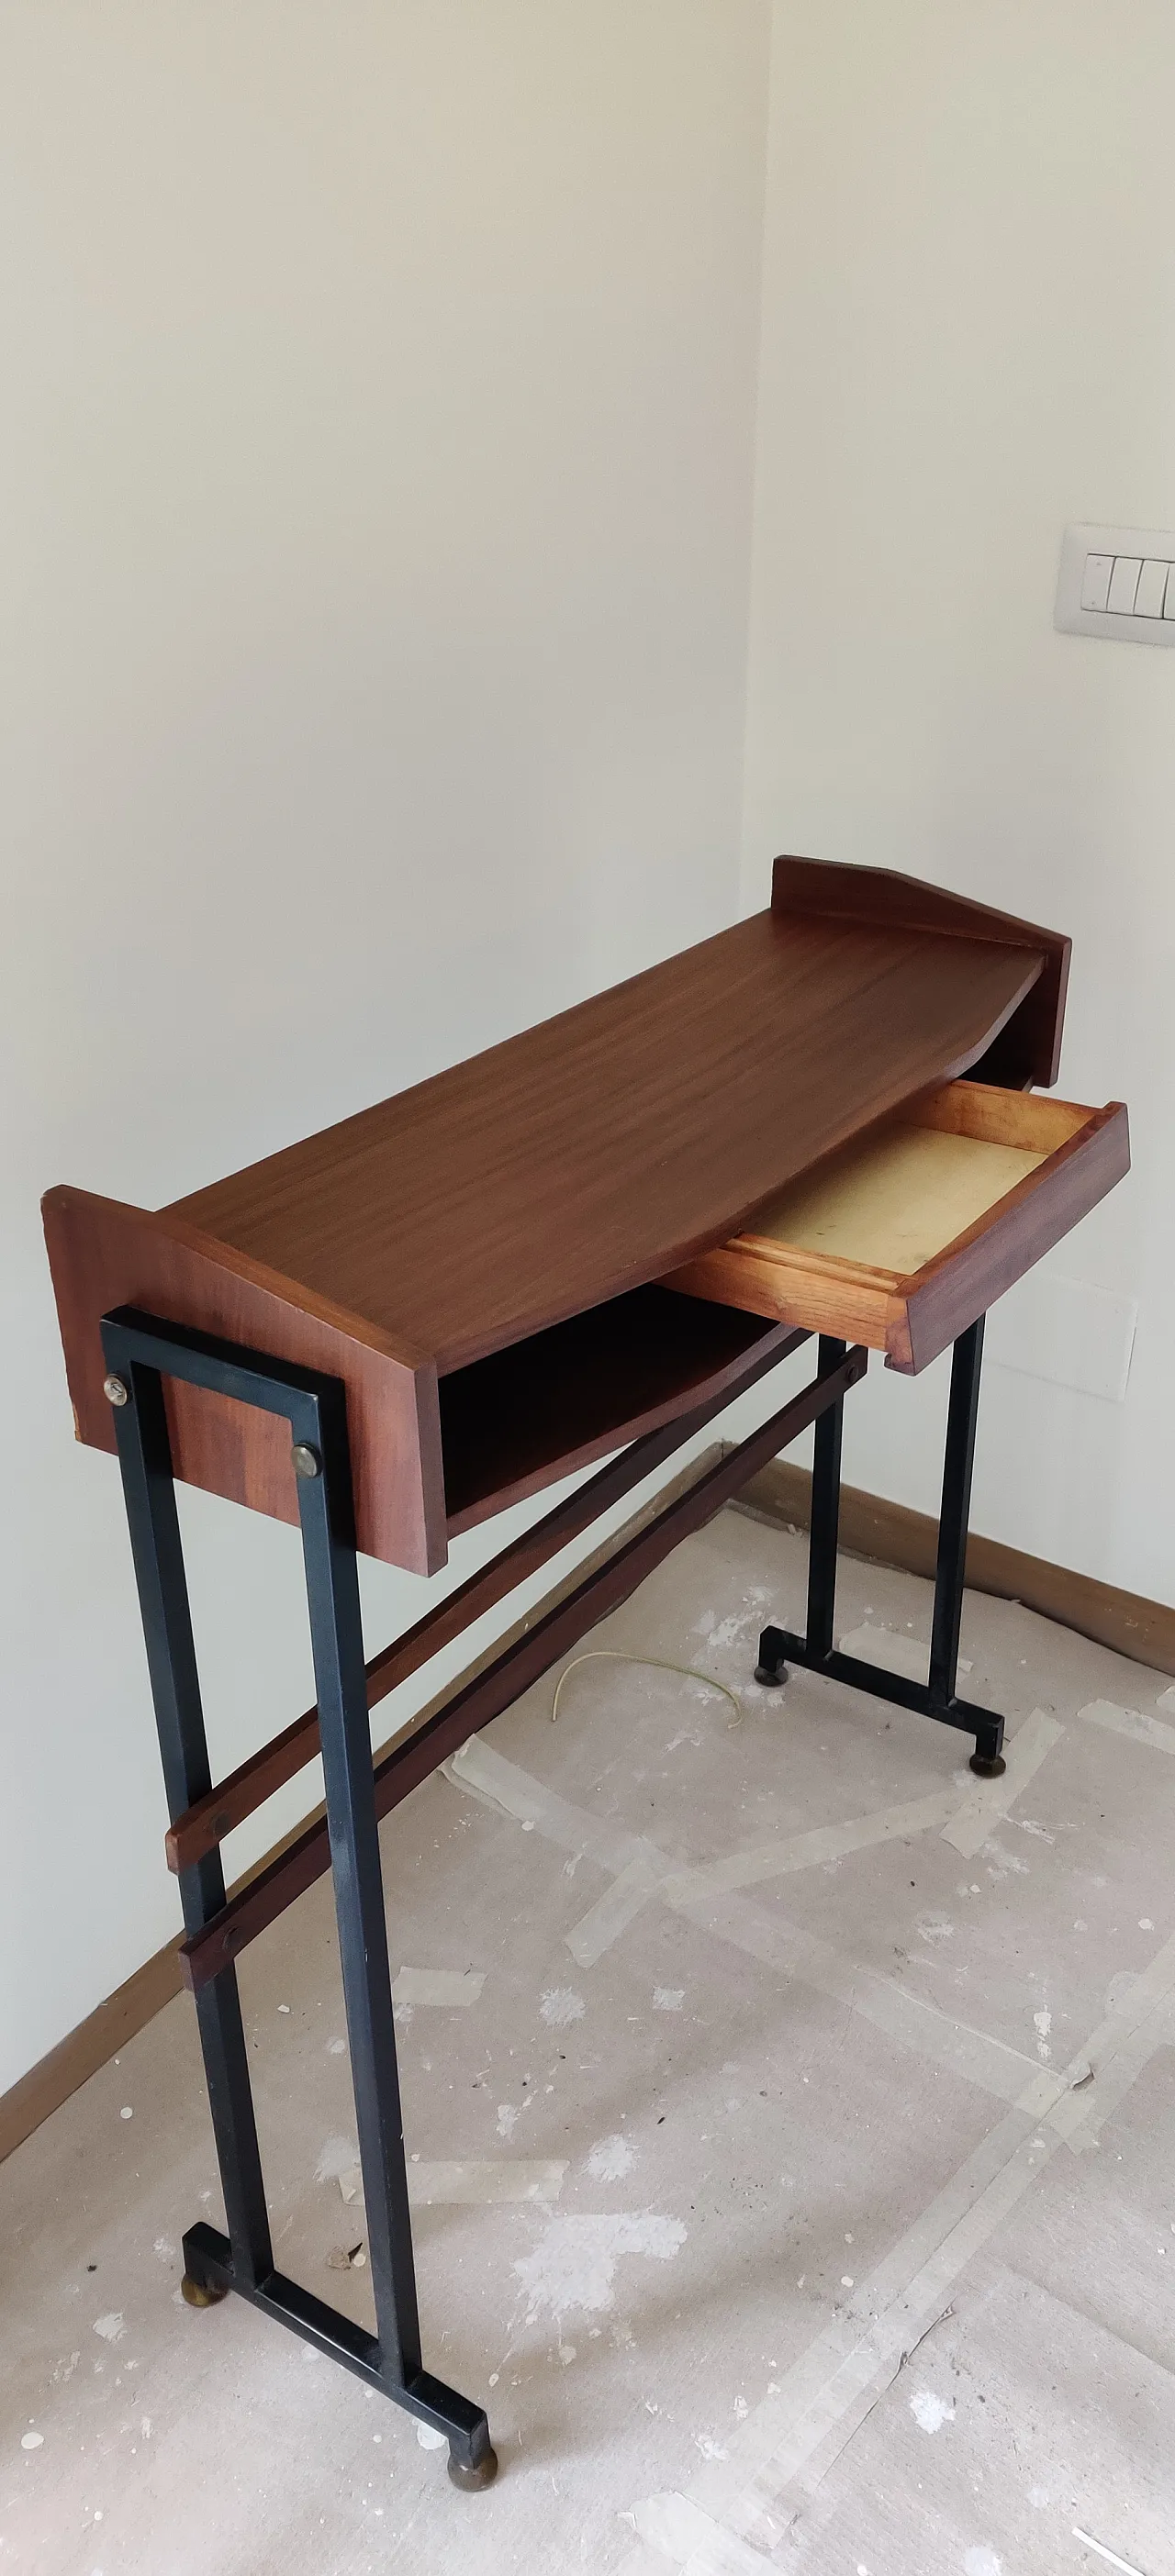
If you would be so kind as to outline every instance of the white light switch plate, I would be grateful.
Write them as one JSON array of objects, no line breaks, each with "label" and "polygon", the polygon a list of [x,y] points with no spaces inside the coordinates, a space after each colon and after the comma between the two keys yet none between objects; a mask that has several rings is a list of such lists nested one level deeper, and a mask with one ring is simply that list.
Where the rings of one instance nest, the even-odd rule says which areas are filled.
[{"label": "white light switch plate", "polygon": [[[1175,647],[1175,532],[1086,523],[1069,525],[1063,538],[1054,621],[1057,631]],[[1105,599],[1103,607],[1083,606],[1083,600]],[[1134,601],[1148,613],[1133,613]]]}]

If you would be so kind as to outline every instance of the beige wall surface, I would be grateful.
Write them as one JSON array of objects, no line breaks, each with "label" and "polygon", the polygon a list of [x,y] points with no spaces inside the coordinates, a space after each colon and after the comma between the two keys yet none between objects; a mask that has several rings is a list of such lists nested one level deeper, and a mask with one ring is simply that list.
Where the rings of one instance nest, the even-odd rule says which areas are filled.
[{"label": "beige wall surface", "polygon": [[[117,1480],[108,1460],[74,1448],[37,1215],[39,1192],[61,1178],[152,1206],[432,1071],[723,924],[737,905],[769,10],[758,0],[342,0],[251,0],[233,9],[199,0],[11,0],[0,20],[4,908],[0,1016],[7,1096],[1,1187],[6,1455],[1,1542],[5,1837],[0,1942],[11,1968],[0,2013],[0,2088],[10,2082],[169,1936],[179,1916],[161,1850],[164,1810]],[[193,1495],[182,1502],[215,1761],[226,1769],[312,1698],[294,1535]],[[425,1587],[367,1569],[372,1648],[421,1611]],[[227,1848],[235,1870],[318,1794],[312,1775]]]},{"label": "beige wall surface", "polygon": [[[1175,15],[1167,0],[870,0],[778,0],[774,24],[749,709],[744,906],[761,904],[775,849],[904,868],[1072,933],[1075,949],[1060,1094],[1092,1103],[1125,1096],[1131,1108],[1135,1171],[991,1324],[973,1522],[990,1536],[1150,1597],[1175,1603],[1171,1460],[1175,1389],[1175,653],[1054,633],[1051,618],[1062,530],[1073,519],[1175,528],[1175,239],[1168,187],[1175,116]],[[911,1389],[878,1371],[846,1408],[846,1474],[856,1484],[925,1510],[935,1508],[947,1362]],[[1136,1302],[1137,1334],[1125,1400],[1110,1386]]]},{"label": "beige wall surface", "polygon": [[[0,17],[3,907],[0,1014],[6,1109],[0,1177],[8,1457],[0,1543],[6,1834],[0,1928],[17,1973],[0,2009],[3,2088],[167,1938],[178,1920],[125,1533],[110,1462],[73,1447],[36,1207],[55,1179],[156,1205],[571,1001],[763,902],[776,849],[887,862],[1073,931],[1076,952],[1061,1092],[1131,1100],[1136,1172],[999,1314],[985,1387],[974,1521],[994,1538],[1173,1602],[1172,1412],[1175,656],[1053,633],[1057,549],[1069,518],[1175,526],[1175,243],[1166,207],[1175,108],[1175,20],[1165,0],[877,0],[399,0],[393,5],[16,0]],[[312,1697],[297,1546],[287,1530],[193,1494],[181,1501],[216,1766],[223,1772]],[[858,1486],[933,1509],[946,1384],[943,1362],[912,1388],[875,1370],[847,1408],[846,1473]],[[365,1567],[372,1647],[419,1613],[426,1587]],[[226,1848],[235,1871],[318,1795],[310,1773]],[[1138,1332],[1125,1396],[1109,1388],[1134,1306]],[[511,1526],[460,1546],[450,1583]]]}]

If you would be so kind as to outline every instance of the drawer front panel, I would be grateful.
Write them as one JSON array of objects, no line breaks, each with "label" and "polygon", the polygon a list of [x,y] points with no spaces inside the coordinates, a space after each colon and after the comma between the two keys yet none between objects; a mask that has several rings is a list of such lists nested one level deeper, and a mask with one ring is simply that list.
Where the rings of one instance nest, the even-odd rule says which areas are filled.
[{"label": "drawer front panel", "polygon": [[[1128,1119],[1122,1103],[1099,1110],[963,1082],[946,1086],[795,1185],[736,1239],[699,1256],[672,1276],[667,1285],[884,1350],[889,1365],[905,1373],[919,1372],[1071,1229],[1129,1169]],[[907,1246],[916,1256],[903,1267]]]}]

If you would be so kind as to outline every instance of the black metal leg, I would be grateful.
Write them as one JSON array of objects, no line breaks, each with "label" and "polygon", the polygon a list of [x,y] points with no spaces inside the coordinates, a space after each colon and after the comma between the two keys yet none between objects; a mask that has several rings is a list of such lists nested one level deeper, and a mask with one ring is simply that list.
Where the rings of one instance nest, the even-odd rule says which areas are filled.
[{"label": "black metal leg", "polygon": [[[211,1786],[162,1388],[164,1374],[230,1395],[288,1418],[298,1490],[337,1914],[377,2327],[375,2338],[274,2269],[235,1969],[227,1965],[197,1995],[199,2022],[229,2229],[227,2239],[202,2222],[185,2235],[185,2293],[200,2305],[233,2288],[448,2437],[450,2474],[459,2486],[487,2486],[498,2468],[484,2411],[422,2369],[362,1640],[344,1390],[337,1380],[123,1310],[102,1327],[169,1805],[173,1821]],[[185,1926],[195,1932],[223,1907],[225,1892],[219,1850],[180,1875]]]},{"label": "black metal leg", "polygon": [[[141,1365],[132,1372],[133,1400],[116,1407],[119,1456],[169,1810],[172,1821],[212,1785],[177,1511],[161,1378],[157,1370]],[[230,1968],[198,1998],[198,2021],[235,2275],[254,2287],[272,2271],[272,2249],[235,1968]],[[224,1903],[226,1888],[218,1849],[179,1876],[185,1930],[200,1929]],[[186,2277],[185,2290],[203,2299],[224,2293],[197,2273]]]},{"label": "black metal leg", "polygon": [[[843,1418],[843,1397],[818,1419],[815,1429],[810,1531],[806,1637],[811,1652],[822,1656],[832,1648],[834,1633]],[[820,1336],[818,1369],[821,1376],[844,1359],[847,1346],[843,1340]]]},{"label": "black metal leg", "polygon": [[[969,1516],[985,1319],[981,1317],[954,1343],[938,1541],[928,1689],[935,1711],[948,1709],[954,1700],[964,1591]],[[985,1776],[997,1776],[1006,1766],[990,1728],[978,1734],[971,1767]]]},{"label": "black metal leg", "polygon": [[380,2345],[406,2382],[420,2372],[421,2356],[377,1822],[356,1560],[350,1514],[351,1485],[345,1417],[341,1403],[320,1403],[322,1454],[305,1444],[295,1449],[304,1557],[342,1971],[367,2219],[369,2256]]},{"label": "black metal leg", "polygon": [[[809,1552],[806,1641],[814,1656],[830,1650],[834,1631],[844,1396],[840,1397],[815,1419]],[[761,1631],[755,1679],[766,1687],[782,1687],[787,1681],[788,1634],[773,1626]],[[818,1348],[818,1375],[823,1378],[843,1361],[848,1345],[835,1337],[820,1336]]]},{"label": "black metal leg", "polygon": [[[1004,1718],[958,1699],[956,1684],[984,1324],[981,1317],[955,1343],[952,1361],[928,1682],[921,1685],[865,1660],[842,1654],[833,1647],[843,1401],[817,1423],[812,1494],[806,1634],[802,1636],[771,1626],[761,1632],[756,1679],[769,1685],[785,1682],[789,1662],[839,1680],[863,1692],[967,1731],[976,1737],[970,1766],[982,1776],[998,1776],[1006,1767],[1002,1754]],[[840,1354],[844,1346],[821,1337],[820,1365]]]}]

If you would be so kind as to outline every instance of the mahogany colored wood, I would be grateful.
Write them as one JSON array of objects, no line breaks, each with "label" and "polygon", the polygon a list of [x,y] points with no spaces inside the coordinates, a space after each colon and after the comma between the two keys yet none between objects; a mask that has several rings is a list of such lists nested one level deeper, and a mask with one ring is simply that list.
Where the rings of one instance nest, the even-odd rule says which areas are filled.
[{"label": "mahogany colored wood", "polygon": [[[547,1363],[540,1336],[643,1289],[741,1231],[757,1207],[814,1163],[911,1100],[977,1064],[1047,978],[1056,982],[1063,942],[935,889],[866,872],[785,861],[777,872],[777,906],[551,1021],[150,1216],[77,1191],[49,1193],[46,1225],[79,1437],[112,1448],[97,1329],[100,1313],[125,1302],[342,1375],[352,1421],[360,1547],[421,1572],[444,1564],[449,1535],[655,1419],[666,1406],[684,1410],[723,1360],[719,1327],[706,1327],[706,1350],[658,1374],[646,1340],[608,1348],[613,1391],[590,1387],[587,1363],[550,1378],[545,1423],[523,1399]],[[282,1425],[199,1390],[171,1390],[169,1410],[180,1476],[291,1521],[296,1509]],[[728,1325],[726,1356],[746,1346]]]},{"label": "mahogany colored wood", "polygon": [[753,1225],[737,1238],[684,1266],[668,1283],[692,1296],[732,1303],[885,1351],[888,1366],[909,1375],[924,1368],[1075,1225],[1129,1170],[1129,1127],[1125,1105],[1113,1102],[1100,1110],[960,1083],[905,1112],[905,1122],[1040,1150],[1042,1162],[915,1271],[905,1274],[755,1233]]},{"label": "mahogany colored wood", "polygon": [[[368,1706],[373,1707],[595,1522],[724,1409],[733,1394],[747,1391],[805,1340],[804,1331],[774,1327],[756,1334],[736,1374],[724,1369],[701,1404],[639,1438],[455,1590],[366,1665]],[[313,1706],[178,1818],[165,1837],[168,1866],[177,1873],[198,1861],[310,1761],[319,1750],[318,1710]]]},{"label": "mahogany colored wood", "polygon": [[1042,958],[1028,949],[930,931],[762,914],[516,1038],[178,1203],[168,1212],[316,1291],[410,1348],[432,1351],[441,1376],[654,1278],[735,1231],[771,1192],[880,1115],[972,1064],[1038,977]]},{"label": "mahogany colored wood", "polygon": [[887,1364],[904,1373],[919,1372],[1053,1247],[1125,1176],[1130,1166],[1128,1111],[1117,1101],[1092,1114],[1087,1126],[1065,1142],[999,1203],[994,1222],[980,1220],[902,1287],[906,1297],[907,1349],[887,1354]]},{"label": "mahogany colored wood", "polygon": [[773,1318],[765,1335],[763,1318],[651,1285],[630,1292],[440,1380],[440,1403],[449,1529],[451,1537],[552,1481],[637,1438],[712,1393],[716,1408],[745,1381],[747,1358],[758,1352],[767,1364],[788,1345],[788,1328]]},{"label": "mahogany colored wood", "polygon": [[[426,1574],[446,1563],[447,1545],[436,1374],[433,1362],[365,1322],[169,1214],[156,1215],[64,1186],[47,1193],[42,1208],[78,1439],[114,1453],[115,1438],[99,1332],[102,1315],[125,1304],[342,1377],[346,1384],[358,1543],[363,1552]],[[165,1382],[172,1456],[179,1478],[297,1525],[298,1513],[288,1427],[282,1420],[206,1391]]]},{"label": "mahogany colored wood", "polygon": [[1042,974],[998,1033],[975,1071],[990,1083],[1023,1088],[1031,1083],[1051,1087],[1058,1078],[1062,1030],[1071,954],[1071,939],[896,871],[784,856],[773,863],[772,909],[776,914],[869,922],[987,940],[1035,951],[1043,958]]},{"label": "mahogany colored wood", "polygon": [[[685,1537],[704,1526],[762,1464],[790,1442],[866,1372],[867,1352],[855,1348],[835,1367],[815,1379],[603,1562],[529,1630],[377,1761],[374,1774],[377,1816],[384,1817],[466,1740],[508,1706],[604,1616],[624,1602]],[[331,1865],[326,1819],[314,1824],[180,1948],[184,1981],[195,1992],[237,1958],[242,1950]]]}]

